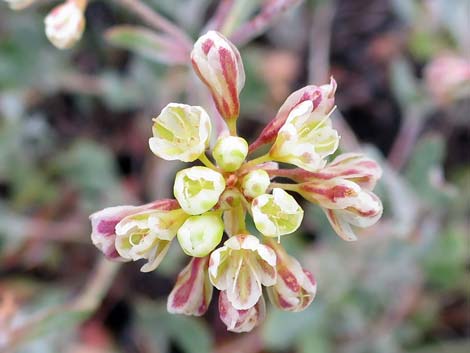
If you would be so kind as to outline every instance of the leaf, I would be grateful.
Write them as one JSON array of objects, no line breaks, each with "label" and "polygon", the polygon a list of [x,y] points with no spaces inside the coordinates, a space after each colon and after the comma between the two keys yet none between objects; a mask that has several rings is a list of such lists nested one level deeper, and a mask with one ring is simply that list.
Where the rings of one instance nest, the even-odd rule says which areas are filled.
[{"label": "leaf", "polygon": [[158,33],[152,30],[143,27],[133,26],[115,26],[105,32],[105,37],[108,42],[113,45],[133,52],[153,61],[170,65],[184,64],[189,61],[189,56],[185,55],[184,49],[179,47],[177,43],[172,38]]}]

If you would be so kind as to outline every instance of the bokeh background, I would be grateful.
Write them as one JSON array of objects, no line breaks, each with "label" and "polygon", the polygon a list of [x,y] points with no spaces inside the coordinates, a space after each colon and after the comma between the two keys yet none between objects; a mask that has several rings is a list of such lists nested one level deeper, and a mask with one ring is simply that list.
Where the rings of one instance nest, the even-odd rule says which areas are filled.
[{"label": "bokeh background", "polygon": [[[470,351],[470,246],[469,241],[470,139],[470,2],[466,0],[347,0],[274,1],[250,0],[221,1],[232,6],[223,28],[228,36],[249,20],[283,2],[289,5],[260,34],[239,45],[247,75],[239,123],[241,133],[252,141],[291,92],[307,84],[324,84],[332,74],[338,82],[337,112],[332,120],[342,136],[341,151],[362,151],[380,162],[385,172],[377,190],[385,205],[383,221],[360,234],[360,241],[348,244],[335,235],[319,209],[305,204],[306,214],[301,232],[285,238],[286,247],[318,278],[318,295],[312,305],[303,313],[284,313],[270,306],[265,324],[249,334],[229,334],[218,317],[215,300],[204,319],[166,314],[165,299],[186,259],[176,246],[157,270],[147,274],[139,273],[140,264],[131,263],[120,266],[110,263],[91,245],[88,215],[106,206],[142,203],[171,195],[173,176],[182,164],[158,160],[148,149],[151,121],[170,100],[202,105],[214,116],[215,112],[208,95],[185,62],[133,34],[113,35],[107,30],[122,24],[147,25],[119,1],[92,0],[86,12],[87,25],[83,39],[71,50],[59,51],[44,36],[43,18],[57,2],[44,0],[23,11],[11,11],[4,2],[0,3],[0,351],[28,353],[259,353],[263,352],[308,353],[461,353]],[[209,24],[220,2],[207,0],[143,0],[146,4],[185,30],[194,40]]]}]

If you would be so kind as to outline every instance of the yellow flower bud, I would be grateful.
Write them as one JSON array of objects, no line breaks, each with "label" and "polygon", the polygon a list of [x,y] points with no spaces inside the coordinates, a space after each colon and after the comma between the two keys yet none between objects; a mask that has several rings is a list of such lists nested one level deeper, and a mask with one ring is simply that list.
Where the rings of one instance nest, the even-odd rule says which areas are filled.
[{"label": "yellow flower bud", "polygon": [[209,254],[221,241],[224,229],[224,224],[220,216],[212,212],[189,217],[179,229],[177,233],[178,240],[183,250],[187,255],[195,257],[203,257]]},{"label": "yellow flower bud", "polygon": [[264,170],[260,169],[258,170],[254,170],[245,175],[242,181],[242,189],[244,195],[250,198],[254,198],[261,195],[265,193],[268,188],[270,184],[270,179],[269,174]]},{"label": "yellow flower bud", "polygon": [[218,165],[225,171],[229,172],[233,172],[240,168],[246,157],[248,152],[248,144],[244,138],[233,136],[225,136],[220,138],[219,138],[213,150],[213,156]]},{"label": "yellow flower bud", "polygon": [[221,195],[225,188],[225,181],[222,175],[219,173],[206,167],[196,166],[179,171],[176,175],[174,186],[174,194],[180,205],[183,210],[192,215],[201,214],[209,210],[216,205]]}]

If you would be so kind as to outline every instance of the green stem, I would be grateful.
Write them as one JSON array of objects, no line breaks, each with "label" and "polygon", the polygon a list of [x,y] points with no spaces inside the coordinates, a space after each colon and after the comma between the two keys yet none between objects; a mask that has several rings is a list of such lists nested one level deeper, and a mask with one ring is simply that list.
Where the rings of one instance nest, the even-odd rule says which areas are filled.
[{"label": "green stem", "polygon": [[251,160],[245,163],[242,167],[244,169],[250,168],[259,164],[261,164],[267,162],[271,160],[269,153],[266,154]]},{"label": "green stem", "polygon": [[298,192],[298,184],[294,184],[280,183],[274,182],[270,184],[269,188],[271,189],[275,188],[279,188],[290,191]]},{"label": "green stem", "polygon": [[208,158],[205,153],[202,153],[199,158],[200,161],[207,167],[214,170],[218,170],[218,169]]}]

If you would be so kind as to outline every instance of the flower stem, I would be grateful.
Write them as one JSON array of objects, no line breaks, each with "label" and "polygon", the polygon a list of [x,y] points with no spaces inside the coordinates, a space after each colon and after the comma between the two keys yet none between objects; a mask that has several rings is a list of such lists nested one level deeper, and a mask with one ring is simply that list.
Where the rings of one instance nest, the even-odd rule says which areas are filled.
[{"label": "flower stem", "polygon": [[200,161],[207,167],[214,170],[218,170],[218,169],[208,158],[205,153],[202,153],[199,158]]},{"label": "flower stem", "polygon": [[279,188],[290,191],[298,192],[298,184],[294,184],[282,183],[272,182],[274,183],[271,183],[269,188],[271,189],[275,188]]},{"label": "flower stem", "polygon": [[242,167],[244,169],[250,168],[259,164],[261,164],[267,162],[271,160],[269,153],[266,154],[251,160],[245,163]]}]

